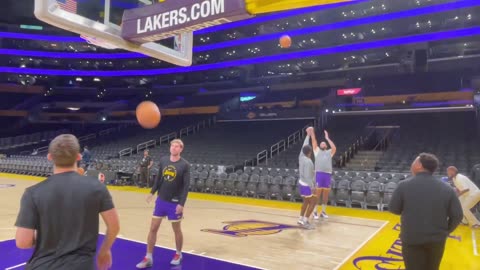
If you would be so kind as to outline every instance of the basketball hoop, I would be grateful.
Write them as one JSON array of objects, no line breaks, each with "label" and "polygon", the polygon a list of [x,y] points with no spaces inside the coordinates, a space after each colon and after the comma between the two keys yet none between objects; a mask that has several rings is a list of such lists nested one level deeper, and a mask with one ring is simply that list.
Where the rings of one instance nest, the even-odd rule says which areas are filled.
[{"label": "basketball hoop", "polygon": [[94,37],[87,36],[83,35],[80,35],[81,38],[85,40],[86,40],[87,43],[100,47],[111,50],[114,49],[118,49],[119,47],[107,42],[101,40]]}]

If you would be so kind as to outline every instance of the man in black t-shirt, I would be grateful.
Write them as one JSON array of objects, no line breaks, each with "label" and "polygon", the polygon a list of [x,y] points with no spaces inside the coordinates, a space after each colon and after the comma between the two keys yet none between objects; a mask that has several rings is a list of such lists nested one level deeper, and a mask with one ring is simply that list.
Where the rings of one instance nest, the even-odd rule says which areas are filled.
[{"label": "man in black t-shirt", "polygon": [[179,265],[182,260],[183,235],[181,229],[181,221],[183,218],[183,209],[188,195],[190,179],[190,166],[188,162],[179,156],[183,150],[184,146],[182,140],[176,139],[171,142],[170,149],[170,156],[162,158],[159,163],[159,175],[151,191],[147,198],[147,203],[151,202],[155,193],[158,192],[158,196],[156,201],[148,239],[147,253],[145,257],[136,267],[141,269],[153,266],[153,260],[152,255],[160,225],[163,218],[168,218],[172,223],[172,227],[175,233],[176,247],[176,253],[171,262],[172,265]]},{"label": "man in black t-shirt", "polygon": [[98,253],[97,264],[98,269],[110,269],[112,262],[111,247],[119,230],[118,216],[113,204],[111,196],[105,186],[93,177],[82,176],[77,173],[77,162],[81,159],[79,143],[76,137],[68,134],[57,136],[50,144],[49,148],[48,159],[54,163],[54,173],[48,179],[26,189],[21,200],[20,210],[15,224],[17,228],[16,237],[16,244],[18,248],[27,249],[34,247],[35,251],[26,266],[26,270],[95,270],[95,257],[98,237],[99,215],[101,215],[107,227],[105,239]]},{"label": "man in black t-shirt", "polygon": [[149,175],[150,169],[153,165],[153,161],[151,157],[149,156],[149,152],[148,150],[144,150],[144,156],[140,162],[140,169],[139,186],[143,187],[150,186],[148,185],[149,181]]}]

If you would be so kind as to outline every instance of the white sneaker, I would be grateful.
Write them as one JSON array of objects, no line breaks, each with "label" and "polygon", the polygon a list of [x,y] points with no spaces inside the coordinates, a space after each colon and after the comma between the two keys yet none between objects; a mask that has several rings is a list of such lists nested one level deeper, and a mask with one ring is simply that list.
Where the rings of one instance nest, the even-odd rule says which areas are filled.
[{"label": "white sneaker", "polygon": [[173,259],[171,261],[171,265],[180,265],[183,259],[183,257],[180,253],[180,256],[179,254],[175,254]]},{"label": "white sneaker", "polygon": [[319,216],[317,212],[315,211],[313,214],[314,221],[315,220],[319,220]]},{"label": "white sneaker", "polygon": [[136,265],[136,266],[138,269],[142,269],[149,268],[153,266],[153,260],[146,257],[141,261],[141,262]]},{"label": "white sneaker", "polygon": [[327,212],[322,212],[320,216],[323,218],[327,219],[330,217],[325,213]]},{"label": "white sneaker", "polygon": [[315,225],[310,223],[308,221],[302,226],[307,230],[314,230],[316,229]]},{"label": "white sneaker", "polygon": [[299,220],[297,222],[298,224],[303,226],[304,224],[305,226],[305,222],[302,216],[300,219],[299,217]]}]

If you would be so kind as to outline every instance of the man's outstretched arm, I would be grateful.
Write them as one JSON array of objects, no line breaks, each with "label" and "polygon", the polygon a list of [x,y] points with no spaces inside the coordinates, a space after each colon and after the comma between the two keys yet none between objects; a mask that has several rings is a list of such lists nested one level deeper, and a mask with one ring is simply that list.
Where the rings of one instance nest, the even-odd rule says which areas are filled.
[{"label": "man's outstretched arm", "polygon": [[333,142],[329,137],[329,135],[327,131],[325,131],[325,137],[327,141],[331,148],[331,156],[333,157],[335,154],[337,149],[335,144]]}]

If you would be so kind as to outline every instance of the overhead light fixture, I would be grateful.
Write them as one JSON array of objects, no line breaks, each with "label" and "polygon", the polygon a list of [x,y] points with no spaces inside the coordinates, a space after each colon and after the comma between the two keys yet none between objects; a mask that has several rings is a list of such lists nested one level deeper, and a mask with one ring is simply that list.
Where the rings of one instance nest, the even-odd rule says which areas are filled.
[{"label": "overhead light fixture", "polygon": [[73,111],[77,111],[81,109],[78,107],[67,107],[68,110]]}]

